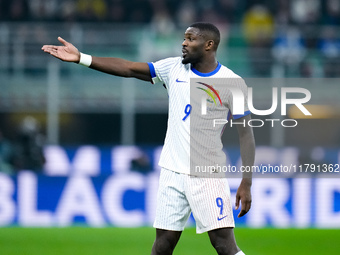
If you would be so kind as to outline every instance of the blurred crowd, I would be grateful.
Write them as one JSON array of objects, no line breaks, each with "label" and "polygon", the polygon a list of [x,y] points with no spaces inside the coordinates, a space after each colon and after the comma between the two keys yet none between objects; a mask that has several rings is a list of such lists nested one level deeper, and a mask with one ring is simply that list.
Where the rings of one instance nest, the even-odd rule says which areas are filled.
[{"label": "blurred crowd", "polygon": [[[249,63],[254,76],[271,76],[273,72],[273,64],[278,63],[284,67],[284,76],[294,76],[309,77],[313,76],[334,77],[340,77],[340,42],[339,38],[340,16],[340,0],[280,0],[276,1],[266,0],[214,0],[210,1],[192,0],[74,0],[0,0],[0,21],[46,21],[73,22],[99,22],[134,23],[150,25],[150,29],[160,34],[165,33],[171,34],[177,28],[182,28],[195,21],[209,21],[220,27],[223,34],[228,34],[228,30],[231,24],[237,24],[241,26],[241,32],[248,54]],[[312,51],[316,51],[318,60],[322,62],[319,72],[313,69],[315,65],[310,63],[310,56]]]},{"label": "blurred crowd", "polygon": [[[274,63],[280,63],[284,68],[283,76],[291,76],[310,77],[314,76],[333,77],[340,77],[340,44],[339,35],[340,13],[340,0],[328,0],[324,1],[316,0],[296,0],[292,1],[280,0],[275,2],[277,8],[271,8],[269,4],[256,4],[249,7],[244,14],[242,22],[245,38],[248,44],[249,57],[254,76],[273,76],[273,71],[272,67]],[[321,60],[322,71],[318,75],[311,61],[315,52],[317,53],[317,58]],[[265,1],[254,1],[263,3]]]},{"label": "blurred crowd", "polygon": [[236,23],[240,21],[249,8],[255,5],[261,5],[266,6],[277,23],[295,23],[324,24],[339,25],[340,5],[339,0],[280,0],[276,1],[266,0],[213,0],[209,1],[197,0],[131,0],[127,1],[121,0],[0,0],[0,20],[13,21],[92,21],[135,22],[147,23],[160,16],[168,19],[177,24],[191,22],[197,20],[206,20]]}]

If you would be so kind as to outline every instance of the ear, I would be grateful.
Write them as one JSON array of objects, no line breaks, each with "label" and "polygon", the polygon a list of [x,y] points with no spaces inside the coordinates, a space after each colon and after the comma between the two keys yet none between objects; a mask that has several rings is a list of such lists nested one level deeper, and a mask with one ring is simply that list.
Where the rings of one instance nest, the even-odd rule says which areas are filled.
[{"label": "ear", "polygon": [[214,44],[215,44],[213,40],[208,40],[207,42],[206,40],[206,45],[205,50],[210,51],[208,50],[212,50],[214,48]]}]

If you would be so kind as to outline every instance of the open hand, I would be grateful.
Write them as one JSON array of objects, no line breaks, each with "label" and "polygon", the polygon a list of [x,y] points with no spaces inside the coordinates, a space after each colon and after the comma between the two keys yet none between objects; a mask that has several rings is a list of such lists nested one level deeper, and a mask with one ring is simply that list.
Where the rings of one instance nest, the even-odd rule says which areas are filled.
[{"label": "open hand", "polygon": [[44,45],[42,48],[43,51],[50,54],[55,57],[63,61],[79,63],[80,57],[80,53],[76,47],[72,44],[66,41],[62,38],[58,36],[58,40],[64,45],[62,46],[48,45]]}]

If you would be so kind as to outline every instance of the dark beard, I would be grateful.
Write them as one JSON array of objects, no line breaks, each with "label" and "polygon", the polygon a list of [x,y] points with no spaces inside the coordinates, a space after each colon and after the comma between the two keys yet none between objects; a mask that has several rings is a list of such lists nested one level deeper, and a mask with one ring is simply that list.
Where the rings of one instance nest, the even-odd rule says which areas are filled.
[{"label": "dark beard", "polygon": [[190,59],[186,58],[182,58],[182,64],[189,64],[190,63]]},{"label": "dark beard", "polygon": [[193,64],[194,64],[198,62],[198,60],[197,59],[189,58],[191,57],[187,58],[189,57],[185,58],[182,58],[182,64],[190,64],[188,63]]}]

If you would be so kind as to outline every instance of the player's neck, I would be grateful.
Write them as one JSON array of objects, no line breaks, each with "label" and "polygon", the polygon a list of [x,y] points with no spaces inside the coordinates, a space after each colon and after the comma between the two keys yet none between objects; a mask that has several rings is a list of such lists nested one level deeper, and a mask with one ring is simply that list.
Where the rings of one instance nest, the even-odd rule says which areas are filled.
[{"label": "player's neck", "polygon": [[192,67],[198,71],[202,73],[209,73],[215,70],[218,65],[218,60],[217,62],[216,58],[213,58],[209,60],[206,60],[195,63],[192,64]]}]

